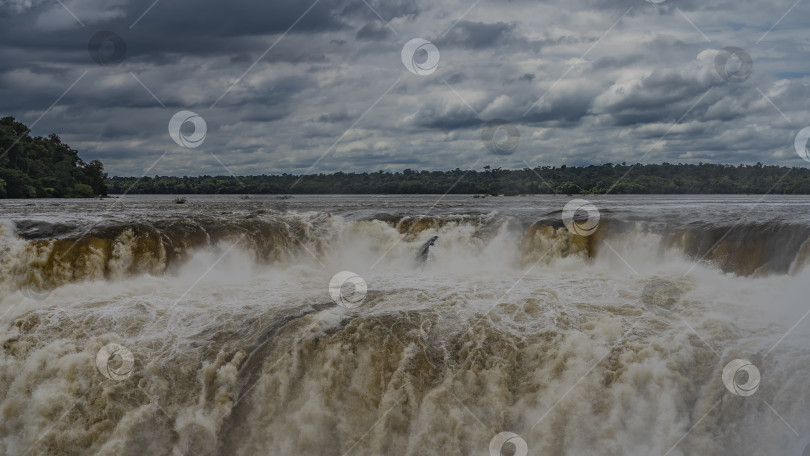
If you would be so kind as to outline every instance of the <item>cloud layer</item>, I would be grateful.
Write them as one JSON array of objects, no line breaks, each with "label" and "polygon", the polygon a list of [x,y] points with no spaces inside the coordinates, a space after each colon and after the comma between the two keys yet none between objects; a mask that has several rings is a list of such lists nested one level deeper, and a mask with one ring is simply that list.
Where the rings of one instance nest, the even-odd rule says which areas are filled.
[{"label": "cloud layer", "polygon": [[[803,19],[810,15],[810,4],[778,0],[766,6],[748,0],[709,2],[667,0],[659,4],[641,0],[539,3],[526,1],[328,0],[309,1],[111,0],[0,0],[0,116],[11,115],[33,127],[33,134],[57,133],[87,160],[101,159],[110,175],[176,175],[289,173],[483,167],[521,168],[526,166],[620,162],[706,162],[805,165],[792,146],[797,132],[810,124],[808,109],[810,36]],[[185,109],[205,118],[208,133],[199,148],[182,148],[168,135],[169,118]],[[431,74],[415,75],[403,66],[400,54],[405,43],[416,37],[432,42],[441,53],[437,68]],[[482,129],[498,118],[515,125],[521,138],[513,155],[493,155],[482,140]],[[88,50],[88,44],[98,31],[112,31],[126,43],[125,55],[101,65]],[[727,63],[718,62],[718,51],[734,46],[751,56],[750,75],[741,54],[730,53]],[[117,57],[106,40],[95,55]],[[721,75],[741,75],[739,83]]]}]

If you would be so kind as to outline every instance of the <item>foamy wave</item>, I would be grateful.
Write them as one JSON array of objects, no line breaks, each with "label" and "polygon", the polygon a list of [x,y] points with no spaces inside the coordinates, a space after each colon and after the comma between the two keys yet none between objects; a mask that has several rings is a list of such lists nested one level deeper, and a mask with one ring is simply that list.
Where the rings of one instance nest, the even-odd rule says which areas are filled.
[{"label": "foamy wave", "polygon": [[643,222],[628,223],[605,219],[594,236],[576,236],[559,223],[537,222],[528,224],[496,213],[477,216],[411,216],[374,220],[347,221],[341,217],[317,212],[272,214],[259,212],[248,217],[229,220],[202,218],[104,225],[84,231],[66,228],[70,235],[22,240],[9,223],[0,226],[0,274],[2,291],[8,294],[24,287],[47,291],[66,284],[84,281],[117,280],[131,276],[174,274],[199,251],[221,251],[235,244],[258,264],[292,265],[302,262],[331,263],[361,256],[387,264],[409,265],[419,246],[432,236],[440,236],[433,258],[446,263],[478,262],[500,267],[510,264],[528,265],[538,261],[546,263],[572,257],[587,259],[613,255],[620,252],[623,258],[634,258],[641,263],[654,263],[675,252],[678,256],[710,264],[724,271],[744,275],[795,274],[803,269],[808,260],[807,229],[799,226],[758,224],[726,228],[706,227],[675,229]]},{"label": "foamy wave", "polygon": [[[738,232],[703,226],[676,229],[641,221],[620,222],[604,216],[594,236],[574,236],[560,221],[523,221],[504,215],[374,217],[356,221],[322,212],[260,213],[232,219],[183,216],[156,223],[111,223],[84,231],[69,226],[37,237],[13,224],[0,224],[0,288],[0,454],[167,454],[226,455],[287,454],[359,455],[488,454],[491,440],[502,431],[519,436],[532,454],[668,455],[801,454],[810,431],[806,401],[810,336],[802,323],[810,281],[803,227],[766,225],[734,226]],[[763,374],[754,395],[742,397],[724,385],[723,368],[736,358],[748,361]],[[330,288],[332,276],[348,269],[365,283],[362,302],[351,310],[336,304]],[[423,261],[416,261],[419,248],[438,235]]]},{"label": "foamy wave", "polygon": [[[435,263],[422,269],[364,272],[370,294],[362,307],[350,311],[333,304],[327,291],[328,271],[270,269],[265,271],[233,270],[246,259],[241,253],[215,264],[208,277],[185,295],[196,274],[207,271],[218,258],[197,258],[201,271],[169,281],[161,277],[139,279],[138,286],[74,284],[54,292],[58,302],[15,318],[9,329],[1,332],[0,452],[7,454],[318,454],[486,454],[490,438],[505,428],[522,436],[533,454],[719,454],[758,452],[790,455],[799,443],[763,401],[767,401],[798,429],[810,420],[803,403],[809,354],[794,337],[769,355],[767,351],[793,320],[807,289],[785,290],[783,277],[745,281],[702,268],[692,277],[669,273],[639,276],[611,264],[581,263],[573,270],[537,266],[518,282],[520,267],[483,277],[474,273],[446,272]],[[734,397],[723,386],[720,373],[728,359],[749,357],[764,372],[761,389],[751,398]],[[98,372],[95,355],[110,342],[126,347],[136,359],[130,376],[117,382]],[[676,288],[675,303],[645,297],[652,279]],[[770,304],[769,319],[762,319],[762,299],[778,291],[786,298]]]}]

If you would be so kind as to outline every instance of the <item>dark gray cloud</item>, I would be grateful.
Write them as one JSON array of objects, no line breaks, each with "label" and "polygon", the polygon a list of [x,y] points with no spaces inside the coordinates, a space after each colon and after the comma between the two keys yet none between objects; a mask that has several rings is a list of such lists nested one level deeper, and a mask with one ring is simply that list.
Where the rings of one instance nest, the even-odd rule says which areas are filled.
[{"label": "dark gray cloud", "polygon": [[388,38],[393,34],[382,22],[377,21],[375,22],[370,22],[365,25],[359,30],[357,31],[356,38],[359,40],[383,40]]},{"label": "dark gray cloud", "polygon": [[509,24],[502,22],[493,23],[475,22],[463,20],[459,22],[445,35],[444,39],[438,41],[438,43],[444,46],[459,46],[472,49],[479,49],[486,48],[508,43],[518,24]]},{"label": "dark gray cloud", "polygon": [[[58,133],[87,159],[102,159],[111,175],[139,175],[161,157],[149,174],[252,174],[466,167],[475,162],[505,167],[635,161],[646,155],[645,161],[804,164],[791,148],[796,131],[810,124],[808,61],[810,38],[805,22],[810,6],[800,3],[780,20],[796,0],[778,0],[765,7],[750,0],[709,2],[667,0],[658,4],[642,0],[553,3],[527,1],[325,0],[315,1],[105,0],[0,0],[0,113],[35,125],[34,134]],[[167,129],[169,119],[179,110],[193,110],[205,119],[208,130],[203,146],[186,150],[172,142]],[[495,118],[515,123],[522,138],[512,156],[491,156],[481,141],[481,127]],[[410,73],[401,60],[403,45],[414,37],[432,41],[440,53],[439,65],[428,75]],[[751,55],[754,70],[741,84],[724,80],[714,68],[717,51],[728,46],[740,47]],[[113,31],[126,42],[126,57],[119,63],[98,66],[88,51],[88,41],[99,30]],[[427,56],[423,49],[412,61],[421,66]]]}]

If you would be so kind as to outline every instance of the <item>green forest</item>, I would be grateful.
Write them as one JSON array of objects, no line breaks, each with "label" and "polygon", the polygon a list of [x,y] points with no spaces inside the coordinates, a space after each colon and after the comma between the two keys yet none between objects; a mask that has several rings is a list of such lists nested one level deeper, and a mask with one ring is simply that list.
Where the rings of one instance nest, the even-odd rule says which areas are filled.
[{"label": "green forest", "polygon": [[12,117],[5,117],[0,120],[0,198],[35,198],[40,197],[60,198],[65,197],[72,198],[106,196],[107,190],[102,162],[96,160],[86,163],[79,158],[78,152],[62,142],[58,135],[52,134],[47,137],[31,137],[29,128]]},{"label": "green forest", "polygon": [[810,194],[810,169],[763,165],[677,164],[607,164],[584,166],[546,166],[513,170],[485,167],[480,170],[427,171],[407,169],[401,172],[389,172],[316,174],[301,176],[291,174],[247,176],[145,177],[107,177],[100,161],[83,162],[75,151],[53,133],[46,138],[29,136],[30,129],[11,117],[0,118],[0,198],[69,197],[93,197],[111,194],[442,194],[446,192],[460,194],[605,194]]},{"label": "green forest", "polygon": [[555,167],[548,166],[515,170],[493,169],[485,166],[483,170],[417,171],[407,169],[402,172],[343,173],[308,175],[302,177],[289,174],[234,177],[228,176],[173,177],[161,176],[139,178],[131,177],[113,177],[106,181],[111,194],[135,193],[142,194],[431,194],[453,193],[458,194],[602,194],[608,192],[612,194],[763,194],[768,192],[778,194],[810,194],[810,169],[762,165],[672,164],[631,165],[606,163],[602,165],[574,167],[563,166]]}]

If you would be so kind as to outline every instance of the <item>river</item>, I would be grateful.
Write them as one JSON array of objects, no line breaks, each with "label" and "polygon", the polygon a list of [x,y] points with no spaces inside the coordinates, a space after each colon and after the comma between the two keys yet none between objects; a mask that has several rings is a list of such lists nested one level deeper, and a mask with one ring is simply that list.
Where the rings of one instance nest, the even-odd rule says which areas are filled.
[{"label": "river", "polygon": [[100,200],[0,200],[0,454],[15,455],[512,455],[810,455],[810,281],[810,196],[585,196],[542,196],[400,195],[190,196],[180,205],[173,196],[130,195]]}]

